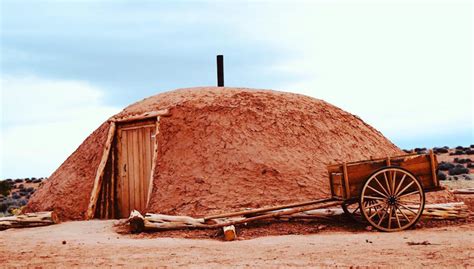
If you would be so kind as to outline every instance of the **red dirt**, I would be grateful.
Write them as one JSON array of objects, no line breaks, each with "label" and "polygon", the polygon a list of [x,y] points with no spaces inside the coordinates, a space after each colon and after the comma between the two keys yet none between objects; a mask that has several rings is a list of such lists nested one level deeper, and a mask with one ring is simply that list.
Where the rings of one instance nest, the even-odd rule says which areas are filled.
[{"label": "red dirt", "polygon": [[[326,164],[402,154],[400,150],[379,132],[357,117],[323,101],[302,95],[264,90],[208,87],[184,89],[158,94],[127,107],[118,116],[137,114],[166,108],[170,109],[172,117],[162,117],[160,125],[158,162],[154,177],[152,197],[147,211],[169,214],[200,215],[249,207],[258,207],[328,197],[330,192]],[[84,216],[109,125],[105,123],[82,144],[34,195],[27,207],[27,211],[56,210],[62,219],[80,219]]]},{"label": "red dirt", "polygon": [[285,268],[296,267],[325,268],[329,267],[348,268],[416,268],[424,266],[431,268],[472,268],[474,264],[474,225],[469,223],[446,227],[410,230],[396,233],[337,231],[315,230],[308,235],[267,236],[254,239],[225,242],[213,240],[171,238],[143,238],[137,235],[122,235],[114,232],[113,221],[75,221],[50,226],[25,229],[12,229],[1,231],[0,258],[1,267],[144,267],[173,268],[177,267],[194,268]]}]

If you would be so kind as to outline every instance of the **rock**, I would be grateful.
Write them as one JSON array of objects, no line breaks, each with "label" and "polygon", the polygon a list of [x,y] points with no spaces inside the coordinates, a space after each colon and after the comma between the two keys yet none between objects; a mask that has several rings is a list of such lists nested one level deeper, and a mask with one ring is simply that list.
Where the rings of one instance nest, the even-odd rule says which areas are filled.
[{"label": "rock", "polygon": [[443,181],[447,179],[447,178],[446,174],[440,171],[438,171],[437,177],[438,179]]}]

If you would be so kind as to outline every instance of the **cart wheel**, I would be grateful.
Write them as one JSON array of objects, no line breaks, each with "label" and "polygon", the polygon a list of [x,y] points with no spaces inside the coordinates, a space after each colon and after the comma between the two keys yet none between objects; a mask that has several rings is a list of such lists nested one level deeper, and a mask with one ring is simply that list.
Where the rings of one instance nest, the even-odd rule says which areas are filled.
[{"label": "cart wheel", "polygon": [[365,182],[361,190],[359,203],[362,216],[367,221],[374,227],[379,230],[388,232],[399,231],[409,228],[415,224],[421,216],[425,203],[425,196],[422,186],[419,181],[413,174],[406,170],[398,167],[385,167],[373,173]]}]

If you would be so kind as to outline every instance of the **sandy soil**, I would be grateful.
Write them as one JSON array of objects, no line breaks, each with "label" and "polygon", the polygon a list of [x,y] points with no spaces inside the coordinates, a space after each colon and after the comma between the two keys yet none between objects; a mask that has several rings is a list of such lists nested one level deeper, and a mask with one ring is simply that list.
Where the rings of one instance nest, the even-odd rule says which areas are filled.
[{"label": "sandy soil", "polygon": [[410,268],[424,266],[443,268],[450,267],[474,267],[474,223],[469,223],[446,227],[417,229],[396,233],[331,231],[308,235],[269,236],[248,240],[229,242],[201,239],[159,238],[138,238],[132,235],[121,235],[114,232],[113,221],[81,221],[79,222],[68,222],[52,226],[24,229],[13,229],[0,232],[0,264],[5,267],[16,266],[68,267],[73,266],[115,266],[191,267],[200,268],[245,267],[370,267],[403,267]]}]

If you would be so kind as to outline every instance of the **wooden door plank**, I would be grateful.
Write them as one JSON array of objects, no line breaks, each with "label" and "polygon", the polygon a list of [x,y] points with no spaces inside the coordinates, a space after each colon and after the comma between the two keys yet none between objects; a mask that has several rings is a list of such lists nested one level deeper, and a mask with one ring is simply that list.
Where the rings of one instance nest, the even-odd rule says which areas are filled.
[{"label": "wooden door plank", "polygon": [[143,163],[143,138],[144,128],[139,128],[141,129],[137,129],[137,142],[136,146],[137,150],[138,174],[137,180],[138,178],[138,184],[139,188],[137,192],[138,197],[138,211],[144,213],[143,210],[143,205],[142,201],[143,193],[143,175],[145,168],[144,170]]},{"label": "wooden door plank", "polygon": [[133,208],[131,208],[131,210],[140,208],[139,201],[139,196],[140,186],[139,188],[140,176],[139,155],[138,133],[140,131],[136,130],[133,130],[133,165],[134,169],[133,176],[132,181],[133,179],[133,192],[132,190],[134,200],[133,201]]},{"label": "wooden door plank", "polygon": [[126,139],[124,140],[125,148],[126,163],[124,167],[124,170],[126,174],[126,176],[124,179],[124,190],[123,194],[124,200],[124,212],[125,212],[124,216],[127,216],[131,212],[130,207],[130,178],[132,174],[133,170],[133,166],[131,162],[131,144],[130,146],[131,135],[130,131],[124,131],[125,137]]}]

